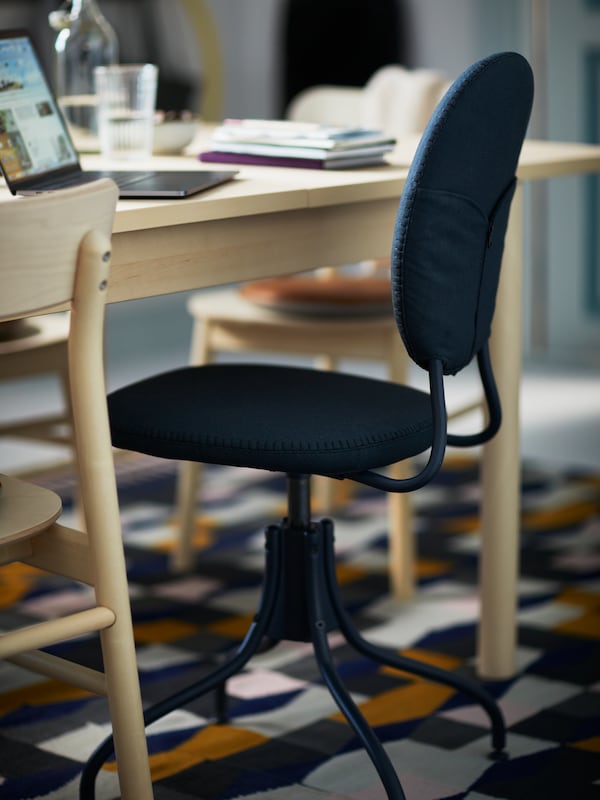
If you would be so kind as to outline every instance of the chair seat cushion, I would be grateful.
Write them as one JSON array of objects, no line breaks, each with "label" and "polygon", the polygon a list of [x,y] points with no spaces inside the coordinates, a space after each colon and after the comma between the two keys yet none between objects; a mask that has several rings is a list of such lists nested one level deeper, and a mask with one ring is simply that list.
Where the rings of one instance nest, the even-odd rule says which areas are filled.
[{"label": "chair seat cushion", "polygon": [[391,288],[389,278],[365,277],[356,277],[338,275],[322,279],[299,277],[283,277],[250,282],[240,288],[241,295],[247,300],[256,304],[295,313],[318,315],[343,315],[392,313]]},{"label": "chair seat cushion", "polygon": [[301,368],[246,364],[213,364],[200,367],[187,367],[152,377],[116,391],[109,396],[109,411],[113,443],[117,447],[165,458],[257,468],[284,472],[345,476],[366,469],[384,466],[427,450],[433,437],[429,395],[412,388],[358,376]]}]

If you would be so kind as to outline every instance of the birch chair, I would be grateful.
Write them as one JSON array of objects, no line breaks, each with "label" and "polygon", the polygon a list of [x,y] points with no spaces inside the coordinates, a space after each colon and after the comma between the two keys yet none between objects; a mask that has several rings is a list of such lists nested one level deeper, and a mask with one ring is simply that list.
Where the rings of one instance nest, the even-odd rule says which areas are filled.
[{"label": "birch chair", "polygon": [[[0,203],[0,227],[2,235],[0,322],[58,309],[70,309],[69,357],[71,398],[80,477],[81,500],[88,533],[66,527],[59,520],[62,505],[55,493],[10,476],[0,476],[0,569],[10,569],[10,562],[20,562],[94,586],[96,602],[88,609],[0,634],[0,658],[92,692],[107,696],[114,735],[121,797],[127,800],[149,800],[152,795],[121,532],[103,372],[103,323],[110,264],[110,239],[118,189],[111,181],[103,180],[78,188],[27,198],[11,198]],[[44,652],[43,648],[76,637],[99,632],[105,671],[99,672]],[[89,796],[82,786],[81,798]]]}]

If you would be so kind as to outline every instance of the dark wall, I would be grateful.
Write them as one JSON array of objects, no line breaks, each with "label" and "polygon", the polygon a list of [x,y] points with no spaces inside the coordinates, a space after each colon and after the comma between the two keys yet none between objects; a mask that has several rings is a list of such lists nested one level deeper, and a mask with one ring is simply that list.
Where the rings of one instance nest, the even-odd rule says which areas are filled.
[{"label": "dark wall", "polygon": [[[161,63],[161,24],[156,11],[160,2],[165,3],[171,0],[99,0],[98,5],[104,15],[115,29],[119,40],[120,60],[124,63],[152,61],[160,66],[157,107],[176,110],[191,108],[197,89],[186,74],[186,70]],[[54,65],[53,45],[57,34],[49,27],[48,14],[64,5],[60,0],[0,0],[0,28],[19,27],[28,29],[37,45],[45,70],[53,81]]]},{"label": "dark wall", "polygon": [[282,15],[282,60],[283,66],[282,109],[302,89],[319,84],[362,86],[379,67],[392,63],[405,63],[405,50],[403,38],[403,9],[400,0],[285,0]]}]

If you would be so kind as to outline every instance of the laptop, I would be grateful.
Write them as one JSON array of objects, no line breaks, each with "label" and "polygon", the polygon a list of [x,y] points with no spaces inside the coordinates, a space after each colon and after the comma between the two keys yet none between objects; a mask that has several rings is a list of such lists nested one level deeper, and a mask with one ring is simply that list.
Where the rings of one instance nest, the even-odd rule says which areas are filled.
[{"label": "laptop", "polygon": [[78,185],[104,177],[113,179],[119,188],[120,196],[126,198],[183,198],[230,181],[238,171],[171,171],[149,170],[97,171],[83,170],[64,118],[44,72],[29,34],[23,30],[0,31],[0,166],[7,185],[13,194],[34,194]]}]

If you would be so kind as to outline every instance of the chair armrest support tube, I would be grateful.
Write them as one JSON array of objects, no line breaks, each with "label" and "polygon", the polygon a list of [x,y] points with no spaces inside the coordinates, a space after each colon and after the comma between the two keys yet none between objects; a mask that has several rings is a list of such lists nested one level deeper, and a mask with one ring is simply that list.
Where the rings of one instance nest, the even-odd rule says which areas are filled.
[{"label": "chair armrest support tube", "polygon": [[430,482],[435,476],[441,467],[445,454],[447,438],[447,415],[444,390],[443,369],[441,361],[433,360],[429,366],[429,378],[433,423],[433,439],[428,462],[420,472],[408,478],[402,479],[396,479],[368,470],[347,476],[353,480],[388,492],[401,493],[414,491]]},{"label": "chair armrest support tube", "polygon": [[487,341],[477,355],[477,361],[485,398],[488,415],[488,421],[483,430],[474,434],[448,434],[447,441],[449,445],[460,447],[471,447],[483,444],[491,439],[497,432],[500,426],[502,417],[501,404],[493,372],[489,350],[489,345]]}]

